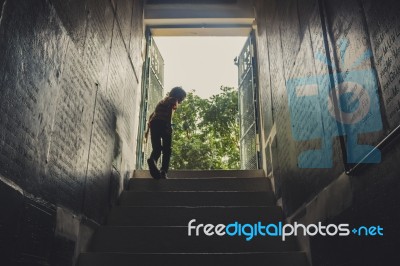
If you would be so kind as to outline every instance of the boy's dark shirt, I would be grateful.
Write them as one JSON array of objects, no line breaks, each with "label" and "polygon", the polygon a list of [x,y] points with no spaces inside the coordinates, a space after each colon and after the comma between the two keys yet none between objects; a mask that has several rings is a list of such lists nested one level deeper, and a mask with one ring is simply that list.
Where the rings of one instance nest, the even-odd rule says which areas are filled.
[{"label": "boy's dark shirt", "polygon": [[173,110],[176,110],[178,103],[177,99],[173,97],[166,97],[158,103],[156,107],[154,112],[150,115],[150,118],[149,123],[153,120],[161,120],[171,124]]}]

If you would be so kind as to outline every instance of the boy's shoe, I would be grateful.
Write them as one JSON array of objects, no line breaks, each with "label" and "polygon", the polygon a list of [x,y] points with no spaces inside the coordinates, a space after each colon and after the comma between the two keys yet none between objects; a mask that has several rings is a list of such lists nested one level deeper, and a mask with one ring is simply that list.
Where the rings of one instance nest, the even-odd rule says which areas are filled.
[{"label": "boy's shoe", "polygon": [[155,179],[159,179],[161,178],[160,173],[160,172],[157,167],[155,161],[153,159],[149,158],[147,161],[149,168],[150,173],[153,178]]},{"label": "boy's shoe", "polygon": [[160,173],[160,178],[163,179],[168,179],[167,172],[163,170],[161,170]]}]

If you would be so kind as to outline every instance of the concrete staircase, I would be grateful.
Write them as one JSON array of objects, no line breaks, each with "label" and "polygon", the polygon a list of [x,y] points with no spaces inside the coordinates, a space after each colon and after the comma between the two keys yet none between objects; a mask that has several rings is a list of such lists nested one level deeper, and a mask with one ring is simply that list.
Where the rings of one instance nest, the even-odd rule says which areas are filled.
[{"label": "concrete staircase", "polygon": [[283,242],[280,237],[256,236],[248,242],[245,236],[229,236],[205,235],[203,229],[197,237],[196,230],[192,229],[192,235],[188,237],[188,223],[193,219],[197,220],[191,225],[208,224],[230,224],[235,222],[253,224],[260,221],[264,225],[270,223],[276,223],[283,220],[282,209],[275,205],[275,199],[268,179],[262,177],[262,171],[178,171],[169,173],[172,178],[165,180],[152,180],[147,171],[140,171],[130,180],[129,189],[121,194],[119,205],[113,208],[109,214],[107,224],[100,227],[92,239],[89,251],[80,255],[77,265],[82,266],[185,265],[251,265],[308,266],[305,253],[299,251],[296,241],[293,237]]}]

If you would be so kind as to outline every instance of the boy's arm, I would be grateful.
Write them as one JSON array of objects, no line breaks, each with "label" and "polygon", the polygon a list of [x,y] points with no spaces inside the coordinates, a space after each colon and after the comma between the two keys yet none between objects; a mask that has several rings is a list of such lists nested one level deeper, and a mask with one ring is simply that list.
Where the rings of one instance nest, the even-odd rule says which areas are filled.
[{"label": "boy's arm", "polygon": [[154,112],[150,114],[149,119],[147,123],[147,128],[145,132],[145,138],[144,142],[147,143],[148,136],[150,128],[150,123],[154,115]]},{"label": "boy's arm", "polygon": [[170,102],[170,104],[173,110],[176,110],[177,109],[179,104],[178,105],[178,100],[174,98],[171,97]]},{"label": "boy's arm", "polygon": [[178,101],[177,101],[172,105],[172,109],[175,110],[177,109],[179,104],[178,105]]},{"label": "boy's arm", "polygon": [[149,119],[149,123],[151,121],[154,116],[154,112],[150,114]]}]

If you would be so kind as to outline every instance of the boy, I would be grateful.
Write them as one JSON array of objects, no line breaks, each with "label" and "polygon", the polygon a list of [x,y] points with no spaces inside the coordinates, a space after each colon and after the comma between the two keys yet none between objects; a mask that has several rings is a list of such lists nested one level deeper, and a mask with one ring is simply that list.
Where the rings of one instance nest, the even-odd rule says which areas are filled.
[{"label": "boy", "polygon": [[[174,87],[164,99],[157,104],[154,112],[150,115],[149,122],[149,127],[151,134],[152,152],[149,159],[147,160],[151,176],[156,179],[160,179],[161,178],[166,179],[170,161],[171,151],[172,131],[171,122],[173,113],[181,102],[186,98],[186,92],[180,87]],[[162,153],[163,154],[161,170],[159,171],[157,167],[157,162]]]}]

